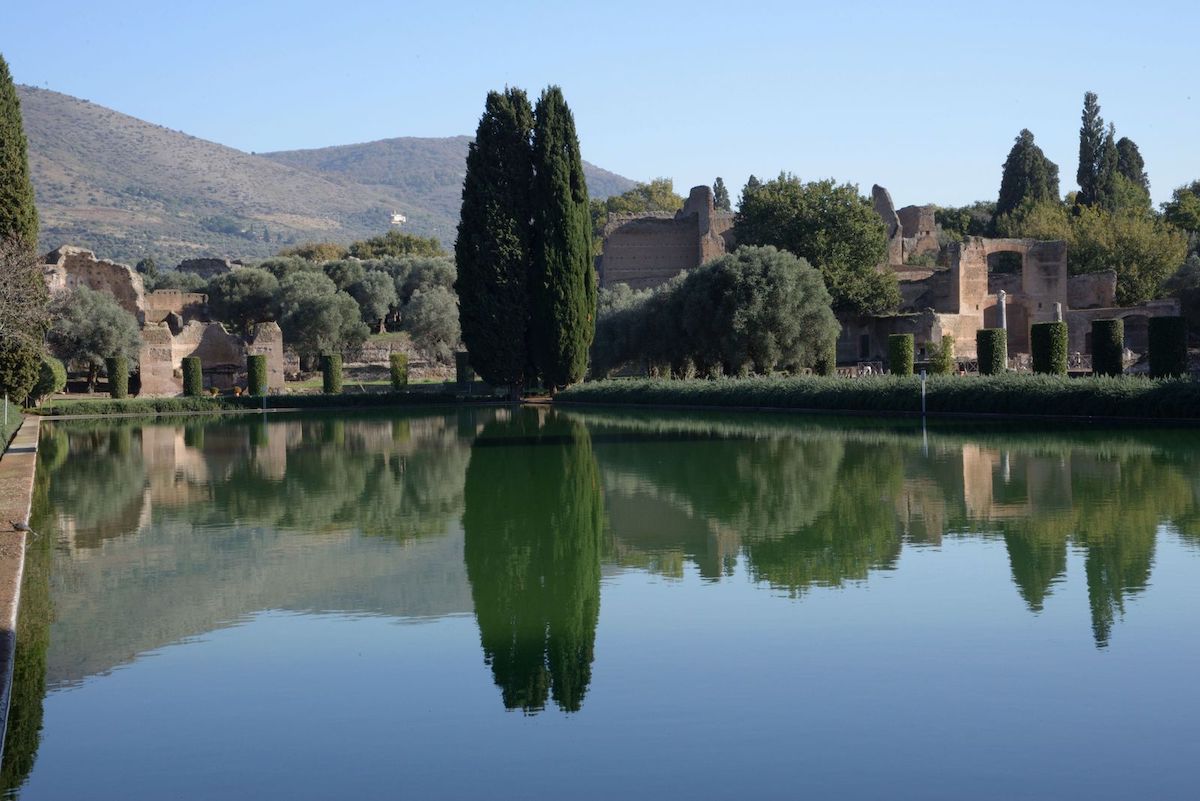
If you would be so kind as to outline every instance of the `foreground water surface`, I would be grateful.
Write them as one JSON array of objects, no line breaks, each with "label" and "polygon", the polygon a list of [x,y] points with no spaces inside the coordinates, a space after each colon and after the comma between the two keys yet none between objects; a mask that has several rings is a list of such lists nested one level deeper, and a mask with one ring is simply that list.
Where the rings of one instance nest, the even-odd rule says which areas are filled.
[{"label": "foreground water surface", "polygon": [[9,726],[0,778],[9,797],[25,799],[728,798],[1193,798],[1200,745],[1200,432],[938,426],[769,416],[472,409],[449,413],[44,423]]}]

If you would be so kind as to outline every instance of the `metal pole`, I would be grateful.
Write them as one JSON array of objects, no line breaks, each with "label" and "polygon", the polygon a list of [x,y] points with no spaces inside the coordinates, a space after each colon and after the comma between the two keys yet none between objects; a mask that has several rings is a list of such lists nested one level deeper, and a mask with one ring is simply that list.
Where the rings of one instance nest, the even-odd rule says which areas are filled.
[{"label": "metal pole", "polygon": [[922,369],[920,372],[921,384],[921,413],[923,420],[926,415],[926,370]]}]

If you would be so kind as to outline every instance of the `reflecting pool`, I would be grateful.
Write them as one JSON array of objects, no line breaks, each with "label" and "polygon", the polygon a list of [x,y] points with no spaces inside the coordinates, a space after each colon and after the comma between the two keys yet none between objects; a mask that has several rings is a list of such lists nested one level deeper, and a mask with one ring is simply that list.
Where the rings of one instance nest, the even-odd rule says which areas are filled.
[{"label": "reflecting pool", "polygon": [[26,799],[787,798],[1194,798],[1200,727],[1200,431],[938,425],[786,416],[472,408],[450,412],[44,422],[9,725],[0,779],[7,797]]}]

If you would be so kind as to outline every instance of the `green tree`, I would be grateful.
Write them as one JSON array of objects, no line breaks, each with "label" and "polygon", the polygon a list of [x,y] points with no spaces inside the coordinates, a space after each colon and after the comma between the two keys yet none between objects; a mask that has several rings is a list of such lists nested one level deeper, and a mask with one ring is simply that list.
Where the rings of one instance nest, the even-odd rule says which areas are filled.
[{"label": "green tree", "polygon": [[38,238],[38,219],[33,188],[30,177],[27,155],[27,141],[24,131],[19,99],[6,60],[0,55],[0,240],[15,238],[31,249],[36,249]]},{"label": "green tree", "polygon": [[365,275],[365,270],[361,262],[355,259],[341,259],[325,262],[322,266],[322,270],[334,283],[339,291],[348,291],[350,287],[362,280]]},{"label": "green tree", "polygon": [[1145,170],[1144,160],[1136,143],[1127,137],[1123,137],[1116,142],[1118,158],[1117,168],[1119,173],[1136,186],[1141,188],[1149,198],[1150,186],[1148,176]]},{"label": "green tree", "polygon": [[886,313],[896,309],[901,300],[895,274],[876,269],[886,258],[886,232],[883,222],[875,212],[869,199],[861,196],[854,184],[837,185],[832,179],[803,183],[796,177],[783,172],[778,178],[755,187],[747,184],[735,219],[734,232],[738,242],[745,245],[770,245],[792,252],[820,269],[836,310],[869,315]]},{"label": "green tree", "polygon": [[260,268],[247,267],[216,275],[209,283],[207,288],[209,309],[214,319],[231,324],[236,331],[246,332],[253,325],[273,319],[273,309],[275,298],[279,291],[279,282],[272,273]]},{"label": "green tree", "polygon": [[347,252],[352,257],[365,260],[370,259],[407,256],[443,256],[447,254],[435,237],[422,237],[401,232],[393,229],[383,235],[352,243]]},{"label": "green tree", "polygon": [[1104,138],[1098,170],[1095,198],[1093,205],[1112,210],[1118,207],[1122,187],[1120,186],[1121,178],[1119,171],[1119,154],[1116,146],[1115,127],[1111,122]]},{"label": "green tree", "polygon": [[132,363],[137,363],[140,347],[140,334],[136,318],[118,304],[112,294],[95,291],[85,286],[79,286],[70,292],[64,293],[55,298],[50,307],[52,323],[47,336],[51,349],[57,357],[68,363],[80,364],[88,370],[88,388],[94,388],[96,378],[106,358],[124,356]]},{"label": "green tree", "polygon": [[157,264],[153,257],[148,256],[138,261],[135,266],[135,271],[152,281],[158,274]]},{"label": "green tree", "polygon": [[533,139],[534,176],[532,197],[531,352],[544,384],[556,389],[578,381],[584,376],[595,328],[596,278],[593,263],[587,190],[573,116],[558,86],[552,86],[543,91],[536,106]]},{"label": "green tree", "polygon": [[454,286],[459,298],[458,311],[462,337],[477,372],[490,384],[509,387],[515,395],[524,387],[529,360],[528,339],[531,300],[529,284],[532,163],[531,141],[534,114],[524,90],[509,87],[504,93],[490,92],[473,142],[469,144],[455,254],[458,275]]},{"label": "green tree", "polygon": [[1188,185],[1175,189],[1172,195],[1172,199],[1163,205],[1164,216],[1170,223],[1193,234],[1200,233],[1200,179]]},{"label": "green tree", "polygon": [[415,346],[427,358],[443,364],[449,363],[460,340],[460,312],[456,297],[452,291],[436,285],[427,291],[416,293],[405,307],[403,329],[409,333]]},{"label": "green tree", "polygon": [[361,279],[349,287],[349,293],[359,305],[364,322],[376,327],[379,333],[383,333],[385,329],[385,321],[389,313],[397,305],[398,300],[393,279],[383,271],[372,270],[364,273]]},{"label": "green tree", "polygon": [[307,271],[290,274],[280,281],[280,290],[276,299],[276,316],[287,342],[310,363],[317,356],[323,353],[337,353],[360,346],[366,339],[369,332],[361,317],[359,306],[349,294],[337,290],[335,283],[321,272]]},{"label": "green tree", "polygon": [[994,229],[994,219],[996,215],[997,203],[993,201],[977,201],[972,204],[960,207],[938,207],[935,212],[935,221],[942,231],[941,239],[946,243],[961,241],[970,236],[990,236]]},{"label": "green tree", "polygon": [[1100,108],[1097,95],[1090,91],[1085,93],[1080,132],[1079,161],[1077,172],[1077,182],[1080,188],[1076,201],[1078,205],[1089,206],[1097,203],[1101,190],[1100,184],[1105,144],[1105,128],[1104,121],[1100,114]]},{"label": "green tree", "polygon": [[319,263],[346,258],[347,250],[344,246],[330,242],[310,242],[279,250],[278,257],[296,257],[307,261]]},{"label": "green tree", "polygon": [[172,270],[166,270],[157,273],[153,278],[147,274],[144,278],[144,285],[147,292],[159,289],[174,289],[186,292],[203,292],[206,286],[205,280],[195,273]]},{"label": "green tree", "polygon": [[718,176],[715,180],[712,189],[713,189],[714,207],[719,210],[726,211],[731,211],[731,201],[729,193],[722,177]]},{"label": "green tree", "polygon": [[29,362],[19,369],[22,374],[35,369],[43,349],[43,336],[48,323],[47,304],[47,290],[43,275],[43,267],[34,250],[24,242],[14,237],[0,238],[0,343],[8,347],[10,355],[22,354]]},{"label": "green tree", "polygon": [[1018,136],[1004,164],[999,196],[995,212],[997,216],[1008,214],[1026,202],[1057,201],[1059,197],[1058,166],[1047,158],[1041,148],[1035,144],[1033,134],[1024,128]]}]

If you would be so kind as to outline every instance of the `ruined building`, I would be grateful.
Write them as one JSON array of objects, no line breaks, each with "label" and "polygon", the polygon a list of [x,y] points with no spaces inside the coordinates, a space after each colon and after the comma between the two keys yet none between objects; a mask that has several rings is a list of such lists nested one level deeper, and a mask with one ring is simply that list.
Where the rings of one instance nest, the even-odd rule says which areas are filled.
[{"label": "ruined building", "polygon": [[675,213],[612,214],[605,227],[603,253],[599,261],[598,270],[601,287],[624,283],[635,289],[653,287],[666,282],[681,272],[692,269],[733,249],[733,213],[715,209],[711,187],[698,186],[692,188],[682,209]]},{"label": "ruined building", "polygon": [[273,391],[283,390],[283,337],[278,325],[273,322],[259,325],[251,336],[244,338],[229,333],[221,323],[210,321],[207,315],[206,298],[203,294],[169,290],[145,291],[141,275],[126,265],[96,258],[92,251],[64,245],[46,256],[43,275],[52,294],[67,291],[82,286],[112,295],[122,307],[136,318],[141,329],[142,342],[138,363],[141,395],[179,395],[182,391],[182,358],[192,356],[201,358],[206,385],[224,389],[246,384],[246,355],[267,355],[268,386]]},{"label": "ruined building", "polygon": [[936,207],[932,205],[912,205],[896,210],[888,190],[875,184],[872,188],[872,199],[873,207],[884,223],[888,237],[887,264],[891,266],[906,265],[911,258],[928,254],[936,256],[940,249],[936,219]]}]

